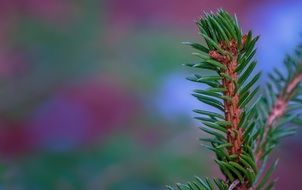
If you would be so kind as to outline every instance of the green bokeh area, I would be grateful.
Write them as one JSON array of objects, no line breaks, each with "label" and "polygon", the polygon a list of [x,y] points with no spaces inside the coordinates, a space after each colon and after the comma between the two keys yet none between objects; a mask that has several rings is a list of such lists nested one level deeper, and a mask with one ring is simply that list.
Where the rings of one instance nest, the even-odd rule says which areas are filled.
[{"label": "green bokeh area", "polygon": [[[80,143],[67,149],[59,150],[50,149],[43,145],[34,145],[32,149],[25,150],[4,156],[4,167],[0,188],[5,189],[39,190],[100,189],[107,190],[162,189],[167,184],[191,179],[187,176],[201,175],[210,169],[203,164],[207,159],[204,155],[209,153],[201,151],[197,139],[200,133],[192,124],[190,117],[185,113],[172,117],[173,122],[162,116],[156,106],[152,104],[168,75],[180,72],[182,63],[190,60],[190,49],[181,45],[182,37],[190,35],[181,28],[157,25],[132,26],[129,30],[116,26],[109,22],[108,14],[110,7],[109,2],[88,1],[84,2],[76,1],[69,5],[75,7],[76,13],[68,18],[54,22],[26,13],[17,13],[12,23],[8,37],[10,43],[7,48],[22,53],[26,67],[21,71],[9,76],[1,76],[1,89],[0,108],[1,114],[8,122],[3,126],[7,131],[12,123],[18,123],[18,127],[25,131],[28,126],[28,122],[35,117],[40,107],[52,100],[59,90],[76,85],[88,85],[92,81],[105,82],[117,89],[121,89],[138,103],[136,112],[120,123],[107,126],[111,130],[88,143]],[[161,102],[169,105],[168,98]],[[100,107],[105,111],[110,107]],[[54,129],[49,128],[45,133],[50,132]],[[146,139],[149,133],[153,135]],[[101,94],[100,101],[104,98]],[[31,136],[32,140],[37,136]],[[13,142],[20,140],[16,138]]]}]

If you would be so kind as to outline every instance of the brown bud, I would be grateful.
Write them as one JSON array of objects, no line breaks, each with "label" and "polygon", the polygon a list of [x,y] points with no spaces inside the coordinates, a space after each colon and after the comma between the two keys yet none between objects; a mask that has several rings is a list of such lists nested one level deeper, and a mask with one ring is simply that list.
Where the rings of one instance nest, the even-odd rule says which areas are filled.
[{"label": "brown bud", "polygon": [[247,35],[243,35],[245,36],[242,36],[241,42],[243,46],[243,48],[246,44],[247,40]]}]

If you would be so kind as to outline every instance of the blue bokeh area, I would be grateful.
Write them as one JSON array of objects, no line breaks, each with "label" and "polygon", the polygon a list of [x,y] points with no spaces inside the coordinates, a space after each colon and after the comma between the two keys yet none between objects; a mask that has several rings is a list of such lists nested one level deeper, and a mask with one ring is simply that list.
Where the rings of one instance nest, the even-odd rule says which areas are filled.
[{"label": "blue bokeh area", "polygon": [[300,18],[302,17],[302,2],[298,1],[291,3],[283,1],[284,2],[277,2],[274,4],[265,4],[257,9],[257,14],[251,13],[250,17],[252,22],[252,26],[254,31],[261,36],[258,45],[258,56],[259,66],[268,72],[274,67],[279,67],[282,63],[284,58],[284,54],[290,54],[295,46],[302,42],[302,23]]}]

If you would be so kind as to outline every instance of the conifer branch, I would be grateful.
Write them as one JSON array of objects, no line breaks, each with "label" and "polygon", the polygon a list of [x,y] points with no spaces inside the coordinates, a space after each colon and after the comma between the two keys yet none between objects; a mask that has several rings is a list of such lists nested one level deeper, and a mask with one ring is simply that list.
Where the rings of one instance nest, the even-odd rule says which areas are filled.
[{"label": "conifer branch", "polygon": [[[275,103],[271,109],[270,113],[267,119],[267,121],[265,125],[262,139],[265,141],[268,138],[269,132],[275,126],[279,119],[283,117],[294,92],[299,84],[302,83],[302,73],[297,73],[293,79],[287,84],[281,93],[278,97]],[[265,151],[261,149],[261,140],[257,140],[256,150],[257,148],[256,155],[256,162],[258,163],[261,159]]]},{"label": "conifer branch", "polygon": [[[178,190],[216,190],[250,190],[273,189],[276,180],[270,181],[270,175],[277,166],[278,160],[271,165],[265,170],[266,162],[269,154],[283,137],[294,134],[295,128],[281,126],[289,123],[302,124],[296,111],[301,108],[302,101],[300,96],[302,92],[302,64],[298,64],[302,59],[302,45],[297,48],[295,56],[287,56],[285,63],[287,70],[287,75],[276,69],[269,76],[271,80],[267,87],[263,96],[256,98],[259,88],[256,84],[261,73],[253,74],[256,63],[253,59],[256,52],[255,45],[259,37],[253,37],[252,32],[243,35],[236,17],[231,16],[221,9],[216,13],[207,14],[196,23],[206,45],[185,42],[199,52],[192,53],[199,58],[199,62],[185,65],[207,73],[195,74],[187,79],[194,82],[201,83],[209,87],[205,89],[196,89],[193,94],[199,101],[213,107],[212,111],[200,110],[192,110],[201,116],[194,117],[204,125],[199,128],[212,138],[202,138],[203,146],[214,152],[216,156],[215,160],[225,178],[221,179],[197,178],[193,181],[185,184],[177,184]],[[173,190],[169,185],[168,189]]]},{"label": "conifer branch", "polygon": [[[261,190],[264,184],[268,183],[273,187],[276,180],[269,183],[269,177],[266,172],[263,175],[262,171],[265,170],[267,160],[269,155],[272,151],[279,143],[282,138],[288,136],[295,134],[297,128],[289,126],[295,124],[302,125],[301,118],[300,119],[297,111],[302,109],[302,104],[301,98],[302,90],[302,46],[298,46],[296,49],[295,54],[290,56],[288,55],[284,62],[284,64],[287,69],[287,77],[279,69],[275,68],[273,73],[270,74],[271,81],[268,85],[266,91],[268,91],[259,103],[258,106],[258,111],[263,115],[267,115],[267,117],[262,117],[259,124],[261,127],[257,130],[261,132],[256,142],[255,149],[255,157],[258,168],[262,168],[257,177],[256,183],[254,186]],[[276,168],[275,163],[269,167],[272,168]]]}]

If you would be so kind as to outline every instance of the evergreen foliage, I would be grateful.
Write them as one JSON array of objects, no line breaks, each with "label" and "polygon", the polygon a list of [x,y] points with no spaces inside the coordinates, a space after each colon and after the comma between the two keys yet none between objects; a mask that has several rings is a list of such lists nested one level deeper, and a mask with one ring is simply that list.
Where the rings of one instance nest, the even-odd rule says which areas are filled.
[{"label": "evergreen foliage", "polygon": [[[207,178],[202,179],[197,177],[194,181],[183,184],[177,184],[177,190],[212,190],[216,189],[225,190],[235,189],[240,190],[253,189],[257,190],[274,188],[275,180],[270,180],[270,175],[277,166],[278,160],[267,166],[268,157],[272,151],[283,137],[295,134],[295,128],[287,126],[301,125],[302,121],[298,111],[302,109],[302,83],[302,46],[297,48],[294,55],[286,57],[284,64],[286,68],[286,72],[276,68],[269,76],[270,80],[262,91],[256,84],[261,74],[253,72],[256,65],[254,58],[256,51],[255,46],[259,36],[254,37],[250,30],[247,34],[243,34],[236,17],[233,17],[221,9],[216,13],[205,14],[197,23],[201,35],[206,45],[195,43],[184,43],[191,46],[197,51],[192,54],[199,58],[198,63],[186,65],[200,71],[206,70],[207,75],[198,74],[188,77],[188,80],[208,86],[204,89],[196,89],[193,94],[199,101],[213,107],[212,111],[204,110],[192,110],[197,114],[196,119],[202,123],[201,130],[209,134],[210,138],[202,138],[202,145],[215,153],[216,157],[215,161],[226,179],[215,178],[211,179]],[[171,190],[175,188],[167,186]]]}]

